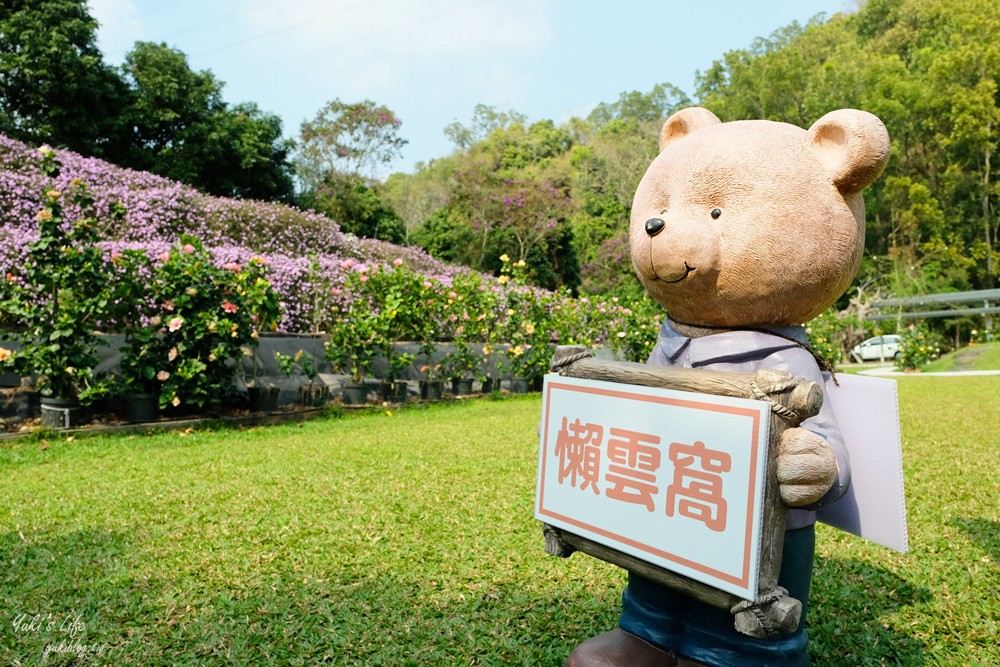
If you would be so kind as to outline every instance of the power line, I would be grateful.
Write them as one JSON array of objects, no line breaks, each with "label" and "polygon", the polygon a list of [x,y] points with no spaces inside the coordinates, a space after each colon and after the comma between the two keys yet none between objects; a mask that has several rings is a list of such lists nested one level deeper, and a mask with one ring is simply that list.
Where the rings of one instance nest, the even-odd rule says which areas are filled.
[{"label": "power line", "polygon": [[[213,49],[196,54],[190,57],[194,58],[212,54],[239,46],[284,32],[305,25],[313,23],[318,20],[326,18],[369,4],[368,2],[361,2],[339,9],[336,11],[321,15],[265,33],[257,35]],[[376,3],[382,0],[375,0]]]},{"label": "power line", "polygon": [[120,21],[105,24],[101,24],[101,28],[111,28],[140,21],[150,15],[159,13],[165,10],[173,8],[177,6],[189,3],[192,0],[171,0],[160,5],[142,14]]},{"label": "power line", "polygon": [[264,0],[263,2],[259,2],[239,10],[231,12],[188,26],[179,29],[173,32],[163,35],[163,39],[173,37],[191,32],[207,26],[216,24],[230,18],[244,14],[261,7],[274,4],[278,2],[282,2],[285,0]]},{"label": "power line", "polygon": [[285,64],[322,53],[365,41],[375,37],[379,37],[402,30],[427,23],[441,18],[473,9],[480,6],[492,3],[495,0],[486,0],[464,7],[434,15],[423,19],[347,41],[331,45],[323,48],[302,53],[283,60],[271,62],[231,74],[229,78]]}]

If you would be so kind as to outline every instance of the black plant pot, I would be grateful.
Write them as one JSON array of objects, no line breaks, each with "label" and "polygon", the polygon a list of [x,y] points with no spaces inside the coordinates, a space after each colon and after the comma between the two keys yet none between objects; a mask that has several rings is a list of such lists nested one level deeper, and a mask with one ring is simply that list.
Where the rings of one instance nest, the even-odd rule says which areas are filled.
[{"label": "black plant pot", "polygon": [[439,380],[420,381],[420,396],[422,400],[429,400],[431,401],[440,400],[442,396],[444,388],[444,382]]},{"label": "black plant pot", "polygon": [[123,416],[126,421],[134,423],[154,421],[157,417],[158,407],[158,398],[155,394],[147,393],[129,394],[124,397],[123,404]]},{"label": "black plant pot", "polygon": [[250,411],[261,412],[271,412],[277,409],[279,391],[279,387],[247,387],[249,405]]},{"label": "black plant pot", "polygon": [[298,387],[297,394],[297,402],[301,405],[309,407],[321,407],[330,399],[329,389],[326,385],[320,384],[306,384]]},{"label": "black plant pot", "polygon": [[368,390],[367,386],[362,383],[355,384],[353,383],[344,385],[343,390],[343,399],[346,404],[357,405],[362,405],[367,402]]},{"label": "black plant pot", "polygon": [[488,394],[501,389],[501,380],[498,378],[488,377],[482,381],[481,388],[481,393]]},{"label": "black plant pot", "polygon": [[84,411],[77,399],[41,397],[41,425],[45,427],[60,429],[77,427],[83,421]]},{"label": "black plant pot", "polygon": [[380,386],[382,396],[385,401],[401,403],[406,402],[408,395],[408,384],[404,381],[383,381]]},{"label": "black plant pot", "polygon": [[526,394],[529,389],[529,382],[527,378],[519,377],[515,377],[510,380],[511,391],[516,394]]},{"label": "black plant pot", "polygon": [[452,378],[452,394],[463,396],[472,394],[473,378]]}]

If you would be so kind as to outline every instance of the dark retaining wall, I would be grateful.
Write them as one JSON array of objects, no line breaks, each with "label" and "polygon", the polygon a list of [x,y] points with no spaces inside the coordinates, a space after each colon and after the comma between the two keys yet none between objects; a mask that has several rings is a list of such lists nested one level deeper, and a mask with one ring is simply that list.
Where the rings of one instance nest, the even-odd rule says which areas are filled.
[{"label": "dark retaining wall", "polygon": [[[276,351],[291,356],[302,350],[313,358],[315,368],[320,374],[319,380],[329,386],[334,395],[338,395],[344,384],[350,380],[349,376],[332,372],[324,357],[324,336],[302,335],[265,335],[259,340],[258,361],[263,386],[276,386],[280,388],[279,404],[290,404],[296,402],[298,386],[308,381],[304,376],[287,377],[279,370],[275,356]],[[33,391],[17,389],[21,384],[21,378],[12,374],[0,374],[0,419],[21,419],[38,415],[38,399]],[[416,361],[403,371],[401,379],[408,381],[410,396],[418,396],[418,382],[426,377],[419,369],[429,362],[419,354],[420,344],[402,342],[395,345],[397,353],[411,353],[417,355]],[[101,335],[108,344],[99,347],[100,360],[97,371],[116,373],[121,359],[120,349],[124,341],[123,335]],[[374,364],[372,377],[366,379],[374,391],[380,380],[386,377],[388,366],[385,358],[377,358]],[[432,360],[438,364],[454,347],[448,343],[439,343]],[[251,378],[253,370],[252,359],[242,359],[242,367],[245,378]],[[16,341],[0,337],[0,346],[15,350],[19,347]],[[606,349],[598,348],[594,354],[600,358],[613,359],[614,355]],[[483,344],[472,344],[472,349],[481,356]],[[494,360],[491,371],[494,377],[499,374]],[[504,351],[508,346],[497,346],[498,351]],[[244,380],[238,380],[241,389]]]}]

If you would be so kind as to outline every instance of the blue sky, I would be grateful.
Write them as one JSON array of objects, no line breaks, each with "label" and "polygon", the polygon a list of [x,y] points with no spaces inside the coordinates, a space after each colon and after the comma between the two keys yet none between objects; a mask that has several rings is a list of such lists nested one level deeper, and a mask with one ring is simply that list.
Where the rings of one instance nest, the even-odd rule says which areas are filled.
[{"label": "blue sky", "polygon": [[804,22],[816,14],[855,11],[857,0],[708,0],[682,3],[668,0],[295,0],[88,0],[92,15],[100,22],[99,43],[108,64],[119,64],[136,40],[163,42],[184,52],[194,70],[210,70],[225,84],[224,97],[230,103],[250,101],[282,117],[286,136],[296,136],[301,122],[312,118],[325,103],[335,98],[350,102],[371,99],[392,109],[402,119],[401,135],[409,141],[389,171],[412,171],[414,164],[449,154],[453,147],[441,131],[453,121],[468,123],[476,103],[520,111],[532,121],[548,118],[558,122],[588,113],[598,102],[613,101],[625,90],[650,91],[655,84],[668,81],[692,95],[696,71],[706,69],[727,51],[749,46],[755,37],[765,36],[795,20]]}]

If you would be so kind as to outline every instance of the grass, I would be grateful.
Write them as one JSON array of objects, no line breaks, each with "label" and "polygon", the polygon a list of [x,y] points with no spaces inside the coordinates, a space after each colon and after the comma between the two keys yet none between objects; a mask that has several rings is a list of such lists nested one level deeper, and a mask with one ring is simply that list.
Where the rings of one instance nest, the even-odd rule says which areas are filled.
[{"label": "grass", "polygon": [[923,372],[937,372],[957,370],[1000,370],[1000,343],[989,343],[973,346],[969,346],[947,354],[936,360],[922,367]]},{"label": "grass", "polygon": [[[0,454],[0,664],[21,665],[44,664],[241,665],[560,665],[572,647],[587,636],[615,627],[624,572],[581,554],[565,560],[545,556],[540,528],[532,517],[539,398],[531,397],[334,419],[281,427],[158,435],[23,441]],[[810,620],[815,665],[987,665],[1000,663],[997,628],[1000,582],[996,454],[1000,377],[901,379],[911,554],[902,555],[821,526]],[[60,642],[104,650],[79,661]]]}]

